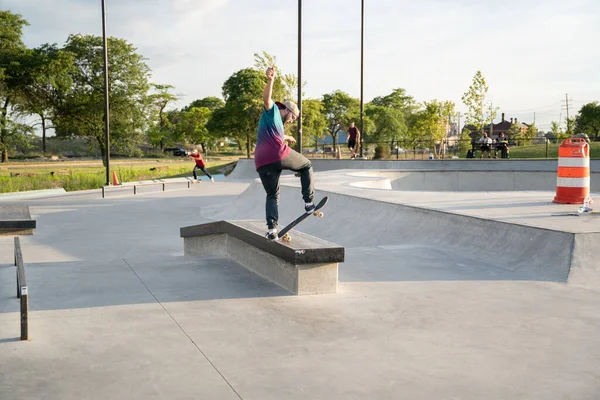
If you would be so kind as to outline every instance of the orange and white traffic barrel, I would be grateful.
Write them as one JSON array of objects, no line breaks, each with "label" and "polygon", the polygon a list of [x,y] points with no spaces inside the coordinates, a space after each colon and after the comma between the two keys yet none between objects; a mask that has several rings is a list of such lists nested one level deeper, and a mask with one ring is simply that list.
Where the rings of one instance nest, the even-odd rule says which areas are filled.
[{"label": "orange and white traffic barrel", "polygon": [[559,148],[556,195],[553,202],[567,204],[583,204],[586,199],[590,197],[590,169],[589,146],[585,139],[581,138],[568,138],[563,141]]}]

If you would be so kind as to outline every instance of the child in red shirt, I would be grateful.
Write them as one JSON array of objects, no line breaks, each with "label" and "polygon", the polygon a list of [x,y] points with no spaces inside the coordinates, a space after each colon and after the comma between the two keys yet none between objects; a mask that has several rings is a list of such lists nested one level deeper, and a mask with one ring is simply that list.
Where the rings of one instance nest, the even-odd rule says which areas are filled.
[{"label": "child in red shirt", "polygon": [[195,164],[196,164],[193,170],[193,176],[195,180],[198,180],[196,170],[199,169],[214,183],[214,179],[207,170],[206,170],[204,161],[201,154],[199,153],[197,149],[194,149],[191,154],[188,155],[191,157],[195,160]]}]

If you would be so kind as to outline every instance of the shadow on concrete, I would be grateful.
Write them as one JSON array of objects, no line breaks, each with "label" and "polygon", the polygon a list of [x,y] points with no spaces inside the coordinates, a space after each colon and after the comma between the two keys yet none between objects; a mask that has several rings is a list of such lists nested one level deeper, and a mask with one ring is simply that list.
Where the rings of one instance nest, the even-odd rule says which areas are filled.
[{"label": "shadow on concrete", "polygon": [[[29,312],[41,311],[157,303],[199,301],[282,296],[292,295],[289,292],[245,269],[229,259],[216,257],[207,258],[179,256],[161,259],[157,258],[138,260],[114,260],[103,263],[64,262],[56,263],[37,263],[26,265],[29,288]],[[0,287],[0,313],[14,312],[18,310],[18,301],[14,299],[3,299],[14,290],[14,274],[0,269],[0,279],[4,282]]]},{"label": "shadow on concrete", "polygon": [[0,344],[5,343],[14,342],[18,342],[22,340],[18,337],[14,337],[16,338],[0,338]]},{"label": "shadow on concrete", "polygon": [[567,276],[549,275],[543,275],[520,264],[510,265],[506,260],[489,257],[483,248],[478,254],[458,253],[446,249],[426,246],[404,245],[391,245],[365,248],[346,248],[346,262],[340,266],[339,278],[340,282],[395,282],[428,281],[517,281],[566,282]]}]

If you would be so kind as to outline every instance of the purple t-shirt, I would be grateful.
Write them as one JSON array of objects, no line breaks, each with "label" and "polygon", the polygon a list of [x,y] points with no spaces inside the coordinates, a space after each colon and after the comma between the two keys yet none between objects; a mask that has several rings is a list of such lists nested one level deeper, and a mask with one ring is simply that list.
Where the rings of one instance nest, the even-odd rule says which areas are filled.
[{"label": "purple t-shirt", "polygon": [[274,101],[270,110],[264,109],[258,125],[256,146],[254,155],[255,159],[255,165],[256,169],[262,166],[277,162],[288,156],[291,150],[284,141],[284,127],[279,110]]}]

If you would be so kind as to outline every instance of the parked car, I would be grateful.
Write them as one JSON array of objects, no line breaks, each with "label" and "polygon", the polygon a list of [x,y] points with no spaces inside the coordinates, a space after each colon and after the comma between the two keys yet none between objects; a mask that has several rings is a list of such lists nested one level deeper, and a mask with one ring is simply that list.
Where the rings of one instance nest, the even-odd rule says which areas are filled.
[{"label": "parked car", "polygon": [[181,157],[189,155],[188,154],[188,153],[185,149],[181,148],[173,148],[169,147],[164,149],[164,152],[172,152],[173,156]]}]

